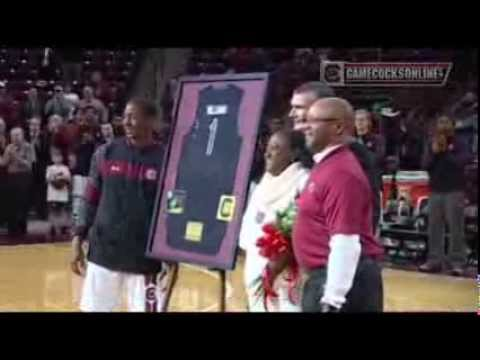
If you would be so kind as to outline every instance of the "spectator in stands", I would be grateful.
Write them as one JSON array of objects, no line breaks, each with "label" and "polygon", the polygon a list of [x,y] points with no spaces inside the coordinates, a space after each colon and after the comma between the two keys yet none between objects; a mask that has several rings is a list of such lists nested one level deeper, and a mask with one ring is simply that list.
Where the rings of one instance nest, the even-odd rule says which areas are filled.
[{"label": "spectator in stands", "polygon": [[[8,144],[6,134],[6,125],[4,120],[0,116],[0,160],[3,156],[5,151]],[[6,190],[7,178],[6,168],[0,164],[0,199],[6,199],[7,194]],[[6,218],[7,212],[6,201],[0,201],[0,226],[6,223]]]},{"label": "spectator in stands", "polygon": [[478,102],[477,95],[473,92],[467,92],[452,108],[451,112],[456,120],[456,132],[457,136],[470,150],[472,154],[477,152],[478,114]]},{"label": "spectator in stands", "polygon": [[22,105],[19,100],[14,99],[12,103],[11,120],[11,124],[10,128],[19,126],[25,129],[26,127],[26,119],[21,116],[22,110]]},{"label": "spectator in stands", "polygon": [[71,113],[72,107],[70,102],[65,98],[64,93],[64,88],[60,85],[56,85],[54,89],[54,94],[52,98],[46,103],[45,110],[45,114],[48,118],[52,115],[58,115],[65,119],[69,117]]},{"label": "spectator in stands", "polygon": [[123,92],[120,86],[118,86],[115,82],[111,82],[109,85],[107,94],[105,102],[112,102],[116,104],[116,105],[123,100],[123,96],[124,96]]},{"label": "spectator in stands", "polygon": [[[456,138],[454,120],[442,115],[437,121],[434,137],[430,142],[431,148],[424,156],[424,164],[429,174],[431,193],[429,201],[429,241],[428,245],[429,251],[427,262],[419,267],[422,272],[440,272],[446,266],[452,275],[459,276],[463,275],[466,263],[467,251],[464,236],[464,189],[465,185],[464,168],[470,159],[470,154],[461,142]],[[450,239],[449,254],[445,257],[445,228],[447,224],[450,231]]]},{"label": "spectator in stands", "polygon": [[374,154],[376,163],[379,168],[383,168],[383,163],[385,155],[385,141],[383,137],[379,134],[375,134],[373,130],[373,119],[372,115],[368,110],[364,109],[360,109],[355,111],[355,135],[358,141],[359,142],[364,145]]},{"label": "spectator in stands", "polygon": [[99,114],[96,108],[92,106],[88,106],[84,108],[83,107],[86,125],[87,124],[95,129],[99,128],[99,127],[101,123]]},{"label": "spectator in stands", "polygon": [[61,62],[62,66],[64,81],[72,83],[74,81],[80,82],[82,76],[82,72],[83,50],[79,48],[59,48],[54,50],[58,58]]},{"label": "spectator in stands", "polygon": [[38,68],[38,74],[39,78],[44,79],[48,79],[54,76],[58,64],[57,63],[58,57],[55,57],[51,48],[45,48],[40,58],[40,65]]},{"label": "spectator in stands", "polygon": [[2,155],[7,145],[7,138],[6,133],[7,131],[6,124],[3,118],[1,116],[0,118],[0,155]]},{"label": "spectator in stands", "polygon": [[106,143],[111,143],[114,139],[115,138],[112,124],[110,123],[106,123],[101,125],[101,142],[105,144]]},{"label": "spectator in stands", "polygon": [[78,219],[78,214],[86,186],[88,174],[90,169],[90,165],[92,157],[96,148],[95,139],[94,128],[83,121],[80,126],[80,142],[73,150],[73,154],[71,154],[74,158],[72,170],[73,181],[72,194],[72,216],[74,225]]},{"label": "spectator in stands", "polygon": [[36,117],[41,118],[43,114],[44,104],[38,93],[36,86],[31,86],[28,92],[27,98],[24,102],[22,108],[22,119],[30,119]]},{"label": "spectator in stands", "polygon": [[65,91],[64,95],[65,99],[69,101],[72,107],[72,108],[76,109],[78,107],[80,99],[79,95],[74,92],[70,83],[67,83],[65,86]]},{"label": "spectator in stands", "polygon": [[88,107],[93,106],[100,115],[100,120],[102,124],[108,121],[108,112],[106,108],[102,102],[94,97],[94,92],[93,88],[89,86],[85,86],[83,90],[83,97],[79,103],[79,108],[84,109]]},{"label": "spectator in stands", "polygon": [[[78,120],[74,112],[74,114],[71,119],[66,122],[67,123],[64,122],[61,127],[61,131],[65,139],[66,143],[68,146],[68,151],[69,151],[79,143],[80,139],[80,126],[78,122]],[[66,159],[65,154],[64,155],[64,159]]]},{"label": "spectator in stands", "polygon": [[39,117],[34,117],[29,120],[29,130],[26,137],[28,142],[32,145],[35,153],[35,159],[32,165],[32,182],[30,201],[31,199],[31,204],[35,210],[36,214],[40,219],[45,220],[47,216],[46,191],[47,190],[45,178],[45,172],[50,160],[49,148],[48,148],[46,135],[41,130],[41,121]]},{"label": "spectator in stands", "polygon": [[161,100],[162,118],[164,122],[171,123],[172,121],[172,115],[175,97],[178,86],[179,81],[178,83],[179,75],[170,79],[165,86]]},{"label": "spectator in stands", "polygon": [[31,179],[32,165],[35,159],[35,154],[33,148],[29,143],[25,141],[23,128],[16,127],[10,130],[11,142],[7,147],[3,156],[0,160],[0,166],[6,166],[8,175],[7,203],[8,213],[8,231],[10,236],[17,236],[26,234],[27,228],[27,220]]},{"label": "spectator in stands", "polygon": [[92,72],[91,79],[91,84],[94,90],[94,96],[101,101],[105,103],[109,103],[109,82],[108,82],[103,79],[103,75],[101,71],[96,70]]},{"label": "spectator in stands", "polygon": [[[471,115],[477,114],[478,108],[478,100],[477,95],[473,92],[467,92],[460,100],[453,105],[451,110],[451,114],[457,118],[464,119],[464,118],[468,119]],[[457,125],[464,125],[457,122]]]},{"label": "spectator in stands", "polygon": [[64,234],[68,222],[67,205],[69,201],[69,187],[71,180],[71,176],[69,168],[63,163],[63,156],[60,150],[53,148],[51,150],[52,165],[48,166],[45,177],[48,184],[47,200],[48,204],[49,222],[51,229],[50,233],[53,241],[57,235]]},{"label": "spectator in stands", "polygon": [[229,58],[229,64],[234,68],[237,73],[248,72],[253,62],[253,49],[249,48],[239,48],[233,50]]},{"label": "spectator in stands", "polygon": [[63,120],[61,116],[57,115],[51,115],[48,119],[47,129],[48,135],[52,136],[56,134],[60,131]]},{"label": "spectator in stands", "polygon": [[422,129],[417,119],[400,119],[399,143],[398,152],[399,165],[401,170],[417,170],[421,168],[422,153],[424,148],[423,133]]},{"label": "spectator in stands", "polygon": [[382,133],[385,138],[385,146],[386,156],[399,156],[400,133],[401,135],[399,116],[401,115],[400,111],[393,111],[392,108],[382,108],[380,111],[380,125],[382,129]]},{"label": "spectator in stands", "polygon": [[48,95],[47,88],[48,84],[46,81],[42,80],[37,80],[34,85],[37,89],[38,97],[41,103],[44,105],[42,109],[42,115],[41,113],[42,117],[44,113],[44,109],[45,105],[49,98],[49,93]]},{"label": "spectator in stands", "polygon": [[64,157],[68,155],[68,149],[70,145],[68,136],[65,132],[65,126],[63,126],[63,118],[58,115],[51,115],[49,118],[47,128],[47,134],[46,138],[48,150],[49,148],[54,147],[61,149],[63,152]]},{"label": "spectator in stands", "polygon": [[115,137],[121,137],[125,135],[123,126],[122,124],[123,120],[122,116],[116,115],[115,115],[112,120],[113,129],[114,131]]},{"label": "spectator in stands", "polygon": [[12,98],[9,94],[7,90],[6,84],[4,82],[0,82],[0,117],[4,120],[6,124],[7,130],[11,128],[13,119],[12,120],[13,100]]}]

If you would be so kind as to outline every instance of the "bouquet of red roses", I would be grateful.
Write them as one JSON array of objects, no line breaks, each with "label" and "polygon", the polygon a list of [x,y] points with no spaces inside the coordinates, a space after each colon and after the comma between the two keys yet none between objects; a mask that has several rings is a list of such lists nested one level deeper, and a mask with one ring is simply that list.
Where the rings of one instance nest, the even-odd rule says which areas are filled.
[{"label": "bouquet of red roses", "polygon": [[270,261],[265,268],[262,275],[260,290],[263,294],[264,306],[268,310],[268,301],[279,297],[273,287],[275,280],[275,275],[271,269],[273,267],[285,269],[285,275],[284,279],[287,280],[289,300],[293,303],[298,303],[298,295],[295,291],[298,285],[299,275],[298,265],[292,255],[291,234],[296,213],[296,208],[294,202],[283,211],[277,212],[276,220],[274,224],[266,224],[263,228],[264,235],[258,239],[256,244],[259,248],[261,255]]}]

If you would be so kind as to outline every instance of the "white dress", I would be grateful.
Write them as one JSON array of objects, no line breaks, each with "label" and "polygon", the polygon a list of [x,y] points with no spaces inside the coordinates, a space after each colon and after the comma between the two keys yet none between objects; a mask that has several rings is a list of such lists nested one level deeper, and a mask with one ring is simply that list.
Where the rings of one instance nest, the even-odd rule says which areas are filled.
[{"label": "white dress", "polygon": [[[248,298],[249,312],[263,312],[267,311],[264,306],[263,297],[255,294],[264,269],[269,261],[261,255],[255,241],[263,235],[262,228],[265,224],[274,222],[276,218],[276,212],[286,209],[301,191],[308,180],[309,172],[298,163],[293,163],[278,176],[273,176],[266,172],[260,182],[252,191],[242,222],[239,246],[246,251],[246,259],[244,271],[244,281]],[[292,304],[288,297],[288,289],[281,273],[275,282],[274,287],[279,296],[277,301],[268,304],[268,310],[276,312],[300,312],[300,304]]]},{"label": "white dress", "polygon": [[63,165],[54,165],[47,166],[46,179],[48,184],[47,193],[47,202],[57,202],[68,203],[69,199],[69,187],[65,186],[64,188],[60,189],[55,188],[51,183],[55,177],[55,176],[60,175],[70,180],[71,174],[67,166]]}]

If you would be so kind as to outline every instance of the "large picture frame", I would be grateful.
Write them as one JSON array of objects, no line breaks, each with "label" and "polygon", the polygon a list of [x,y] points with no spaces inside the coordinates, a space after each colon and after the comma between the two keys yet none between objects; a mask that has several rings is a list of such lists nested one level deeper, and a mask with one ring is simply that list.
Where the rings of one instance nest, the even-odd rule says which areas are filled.
[{"label": "large picture frame", "polygon": [[[146,255],[152,258],[165,261],[190,263],[220,270],[230,270],[234,268],[239,234],[259,127],[267,94],[268,73],[254,73],[187,77],[180,78],[174,109],[174,122],[167,149],[166,159],[151,226],[149,244]],[[218,187],[230,187],[229,191],[222,192]],[[216,134],[218,124],[218,137],[212,137],[212,129]]]}]

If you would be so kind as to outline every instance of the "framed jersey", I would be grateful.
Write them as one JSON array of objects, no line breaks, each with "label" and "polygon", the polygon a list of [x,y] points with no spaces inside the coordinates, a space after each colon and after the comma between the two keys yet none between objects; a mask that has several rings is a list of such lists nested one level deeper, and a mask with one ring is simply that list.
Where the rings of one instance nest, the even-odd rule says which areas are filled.
[{"label": "framed jersey", "polygon": [[180,79],[177,95],[174,117],[175,122],[169,143],[168,157],[162,178],[163,183],[159,192],[151,230],[147,256],[161,260],[192,263],[212,268],[228,270],[234,268],[237,243],[257,134],[267,90],[268,74],[251,74],[187,77]]}]

